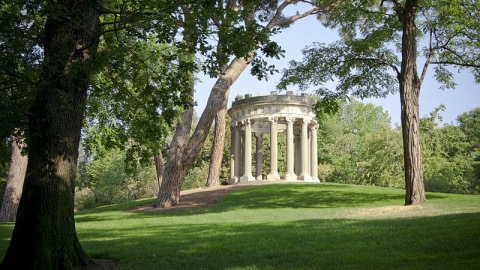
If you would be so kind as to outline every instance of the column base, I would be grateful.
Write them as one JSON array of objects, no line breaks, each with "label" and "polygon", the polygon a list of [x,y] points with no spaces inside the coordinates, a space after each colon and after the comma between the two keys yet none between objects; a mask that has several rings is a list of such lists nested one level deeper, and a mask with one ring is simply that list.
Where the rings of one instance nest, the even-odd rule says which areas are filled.
[{"label": "column base", "polygon": [[293,173],[289,173],[291,174],[286,174],[284,177],[285,181],[297,181],[298,177]]},{"label": "column base", "polygon": [[267,180],[270,181],[276,181],[280,180],[280,175],[277,173],[273,174],[268,174],[267,176]]},{"label": "column base", "polygon": [[302,180],[306,182],[312,182],[313,180],[313,178],[308,174],[302,174],[304,175],[300,175],[298,178],[298,180]]},{"label": "column base", "polygon": [[262,175],[258,175],[260,176],[256,176],[255,179],[258,180],[263,180],[263,179]]},{"label": "column base", "polygon": [[239,182],[239,178],[237,177],[232,177],[234,178],[230,178],[228,182],[228,184],[234,184]]},{"label": "column base", "polygon": [[316,182],[320,183],[321,182],[318,177],[313,177],[312,180],[312,182]]},{"label": "column base", "polygon": [[243,175],[245,176],[240,177],[240,181],[238,182],[242,182],[255,181],[255,177],[254,177],[250,174],[246,174],[248,175]]}]

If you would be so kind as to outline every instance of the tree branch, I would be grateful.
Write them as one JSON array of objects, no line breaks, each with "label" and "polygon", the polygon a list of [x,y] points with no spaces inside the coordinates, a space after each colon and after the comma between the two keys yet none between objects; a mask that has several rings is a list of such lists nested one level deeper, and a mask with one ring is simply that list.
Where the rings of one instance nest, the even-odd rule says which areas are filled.
[{"label": "tree branch", "polygon": [[433,61],[429,63],[432,64],[436,64],[447,65],[451,65],[465,67],[476,68],[480,68],[480,65],[467,63],[462,63],[451,61]]},{"label": "tree branch", "polygon": [[339,62],[347,62],[364,61],[370,61],[375,62],[391,67],[399,76],[400,72],[397,67],[393,64],[385,61],[381,59],[375,58],[353,58],[351,59],[345,60]]}]

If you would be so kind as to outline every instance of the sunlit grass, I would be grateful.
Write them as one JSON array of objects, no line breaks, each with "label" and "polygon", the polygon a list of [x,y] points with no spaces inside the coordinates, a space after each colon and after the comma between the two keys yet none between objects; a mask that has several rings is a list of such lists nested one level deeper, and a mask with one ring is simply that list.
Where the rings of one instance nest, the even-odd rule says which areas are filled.
[{"label": "sunlit grass", "polygon": [[[120,260],[118,269],[408,269],[476,269],[480,263],[480,197],[448,194],[427,194],[428,202],[416,207],[404,207],[404,190],[333,184],[283,184],[251,187],[237,191],[222,199],[218,205],[191,210],[153,212],[129,212],[121,210],[155,201],[150,199],[77,212],[76,217],[78,235],[85,249],[94,257]],[[1,224],[0,229],[0,257],[5,254],[13,224]]]}]

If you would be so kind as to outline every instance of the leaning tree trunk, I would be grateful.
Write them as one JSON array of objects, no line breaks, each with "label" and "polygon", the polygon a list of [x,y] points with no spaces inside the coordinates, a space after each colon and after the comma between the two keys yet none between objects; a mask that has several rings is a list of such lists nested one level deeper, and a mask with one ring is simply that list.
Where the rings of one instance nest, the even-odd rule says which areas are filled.
[{"label": "leaning tree trunk", "polygon": [[6,222],[9,221],[15,221],[19,202],[22,194],[22,190],[24,181],[28,158],[26,155],[22,155],[22,149],[24,148],[25,144],[22,137],[18,138],[13,137],[12,142],[12,152],[11,157],[8,177],[2,204],[0,212],[0,221]]},{"label": "leaning tree trunk", "polygon": [[29,129],[30,133],[29,150],[29,158],[22,196],[17,213],[17,220],[9,247],[2,263],[1,269],[71,269],[75,266],[93,264],[93,260],[83,250],[77,237],[74,219],[74,184],[76,173],[80,134],[86,102],[90,73],[90,60],[95,57],[100,29],[99,13],[93,6],[91,1],[59,1],[51,2],[50,10],[56,14],[47,17],[44,35],[44,59],[40,81],[37,87],[37,93],[29,115]]},{"label": "leaning tree trunk", "polygon": [[162,186],[156,201],[156,207],[160,207],[167,208],[177,204],[179,199],[181,189],[186,172],[193,164],[204,143],[217,112],[226,107],[230,87],[240,75],[247,66],[253,57],[254,52],[251,52],[249,59],[245,60],[243,57],[235,58],[230,64],[220,78],[216,82],[211,92],[205,109],[200,118],[197,126],[187,146],[183,149],[171,147],[165,169]]},{"label": "leaning tree trunk", "polygon": [[[181,178],[183,180],[187,169],[184,169],[182,161],[183,153],[188,142],[192,121],[194,108],[192,106],[182,113],[182,120],[177,123],[174,136],[171,142],[163,175],[164,178],[175,176],[175,179]],[[179,186],[177,182],[169,181],[162,181],[155,206],[156,207],[170,207],[170,204],[162,204],[162,201],[168,202],[173,201],[178,202],[178,198],[181,190],[181,185]],[[160,198],[165,198],[161,200]]]},{"label": "leaning tree trunk", "polygon": [[163,157],[161,151],[159,151],[159,154],[154,156],[154,159],[156,171],[158,186],[160,190],[161,187],[163,178],[164,166],[164,162]]},{"label": "leaning tree trunk", "polygon": [[418,76],[416,65],[416,55],[417,51],[416,38],[415,14],[418,7],[418,1],[407,1],[403,9],[402,14],[403,33],[402,40],[402,57],[401,74],[399,75],[401,104],[401,114],[404,154],[405,177],[406,189],[405,205],[409,205],[418,204],[426,201],[423,179],[422,162],[420,139],[419,116],[419,108],[420,80]]},{"label": "leaning tree trunk", "polygon": [[218,111],[215,117],[215,131],[211,155],[211,160],[209,166],[209,172],[207,180],[206,187],[212,187],[220,185],[220,176],[224,147],[225,140],[226,118],[226,113],[227,109],[225,105],[225,107]]}]

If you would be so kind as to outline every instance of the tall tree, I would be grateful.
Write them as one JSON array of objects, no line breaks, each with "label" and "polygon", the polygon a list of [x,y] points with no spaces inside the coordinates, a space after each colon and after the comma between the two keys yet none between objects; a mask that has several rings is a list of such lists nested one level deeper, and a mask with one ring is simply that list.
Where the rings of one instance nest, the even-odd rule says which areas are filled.
[{"label": "tall tree", "polygon": [[[141,47],[154,36],[162,39],[159,43],[171,43],[171,37],[177,35],[175,23],[178,3],[155,1],[151,2],[123,1],[92,2],[82,1],[14,1],[10,3],[2,2],[0,21],[0,47],[2,51],[0,59],[0,80],[7,83],[2,85],[2,110],[0,116],[9,124],[1,127],[3,137],[5,126],[11,129],[25,124],[29,158],[22,196],[17,213],[17,220],[9,247],[1,265],[1,269],[70,269],[74,266],[92,264],[92,260],[83,250],[76,235],[73,209],[74,190],[80,134],[86,108],[92,110],[102,102],[110,104],[113,109],[119,104],[124,105],[124,114],[128,114],[128,104],[148,102],[134,93],[122,91],[118,88],[99,86],[98,80],[92,88],[92,74],[104,71],[105,66],[120,74],[129,74],[133,77],[120,77],[126,85],[140,76],[127,65],[125,59],[143,60],[135,52],[149,52]],[[161,76],[152,71],[155,76],[145,77],[144,90],[160,100],[160,105],[142,112],[147,119],[158,119],[159,112],[165,112],[162,123],[171,123],[176,116],[176,104],[189,102],[189,96],[183,95],[186,84],[180,79],[168,89],[163,84],[159,86],[156,82],[167,80],[172,76],[171,72]],[[93,96],[108,95],[109,89],[116,93],[115,99],[104,99],[87,105],[88,92]],[[180,61],[186,71],[193,70],[192,60]],[[171,62],[178,60],[181,54],[174,51],[171,55]],[[136,46],[126,54],[124,48],[129,46]],[[119,123],[116,130],[127,129]],[[9,112],[3,108],[14,108]],[[110,77],[114,82],[118,77]]]},{"label": "tall tree", "polygon": [[[330,91],[322,86],[318,91],[327,100],[341,96],[350,95],[362,98],[370,96],[382,97],[389,93],[400,92],[405,171],[406,205],[422,203],[426,200],[424,191],[419,123],[419,97],[421,86],[430,65],[435,65],[435,78],[446,88],[454,88],[453,75],[445,66],[452,66],[461,69],[468,69],[474,74],[476,81],[480,83],[480,45],[477,38],[480,34],[480,24],[478,20],[480,3],[476,0],[458,1],[432,0],[425,1],[411,0],[377,0],[359,1],[338,1],[337,11],[321,18],[328,26],[339,27],[343,40],[328,45],[318,44],[304,50],[304,62],[291,62],[291,68],[285,72],[279,88],[284,89],[290,84],[297,84],[302,89],[307,89],[310,84],[318,86],[329,80],[338,79],[336,91]],[[424,55],[425,61],[420,74],[417,68],[417,56],[420,52]],[[424,36],[427,45],[419,51],[417,45]],[[400,48],[400,53],[396,54],[396,48]]]},{"label": "tall tree", "polygon": [[75,265],[92,264],[92,260],[83,250],[76,235],[73,212],[74,183],[80,135],[92,61],[95,57],[100,31],[100,12],[87,1],[73,3],[69,1],[57,1],[48,5],[51,11],[46,21],[43,47],[44,57],[40,79],[36,90],[37,94],[29,115],[29,159],[23,192],[18,211],[17,220],[10,244],[1,266],[4,269],[68,269]]},{"label": "tall tree", "polygon": [[22,191],[28,159],[25,153],[22,153],[23,148],[24,150],[25,144],[24,139],[20,131],[17,131],[16,137],[12,136],[11,145],[12,151],[9,170],[7,181],[0,212],[0,221],[15,221],[19,202],[21,197]]},{"label": "tall tree", "polygon": [[[210,93],[206,107],[193,134],[189,140],[186,136],[182,138],[182,144],[170,151],[176,151],[175,155],[169,155],[165,168],[162,186],[156,201],[156,207],[169,207],[178,203],[180,193],[186,171],[193,163],[207,136],[216,114],[225,107],[228,100],[229,90],[231,86],[245,69],[250,62],[254,63],[253,71],[260,71],[260,76],[264,76],[266,62],[255,58],[257,50],[262,46],[262,51],[268,56],[276,56],[279,52],[278,44],[268,42],[268,36],[274,28],[285,26],[307,16],[323,12],[330,7],[333,1],[323,1],[319,3],[307,1],[297,1],[287,0],[280,3],[276,1],[244,3],[240,1],[236,4],[228,6],[230,11],[233,7],[239,7],[245,21],[245,29],[252,29],[250,33],[239,37],[237,32],[227,27],[221,27],[220,34],[226,37],[236,36],[239,42],[248,44],[239,48],[248,50],[235,53],[237,57],[233,59],[216,81]],[[301,2],[312,4],[312,8],[305,12],[289,17],[283,15],[284,8]],[[258,22],[265,21],[265,26],[261,26]],[[226,9],[220,5],[219,9]]]}]

